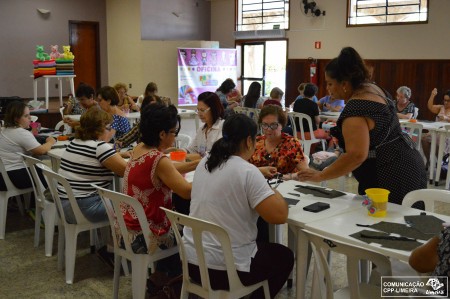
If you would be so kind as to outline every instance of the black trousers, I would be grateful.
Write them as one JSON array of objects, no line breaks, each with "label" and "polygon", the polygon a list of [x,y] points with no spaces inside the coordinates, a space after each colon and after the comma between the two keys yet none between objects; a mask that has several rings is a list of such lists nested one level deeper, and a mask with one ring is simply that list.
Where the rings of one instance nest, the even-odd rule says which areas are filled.
[{"label": "black trousers", "polygon": [[[23,189],[32,187],[32,183],[29,175],[26,168],[22,168],[20,169],[9,171],[7,172],[10,179],[15,187],[19,189]],[[36,170],[43,185],[45,189],[46,188],[48,187],[47,183],[43,175],[41,170],[38,168]],[[5,183],[1,174],[0,175],[0,191],[7,191]]]},{"label": "black trousers", "polygon": [[[238,275],[243,285],[251,285],[263,281],[267,279],[269,285],[270,297],[274,298],[286,282],[293,268],[294,262],[294,256],[292,251],[288,248],[280,244],[274,243],[257,242],[258,250],[254,258],[251,259],[251,263],[250,272],[246,272],[238,271]],[[212,289],[221,289],[225,290],[229,289],[228,279],[225,271],[208,269]],[[198,283],[200,282],[200,272],[197,265],[189,264],[189,274],[192,279]],[[264,298],[263,289],[259,288],[251,295],[251,299]]]}]

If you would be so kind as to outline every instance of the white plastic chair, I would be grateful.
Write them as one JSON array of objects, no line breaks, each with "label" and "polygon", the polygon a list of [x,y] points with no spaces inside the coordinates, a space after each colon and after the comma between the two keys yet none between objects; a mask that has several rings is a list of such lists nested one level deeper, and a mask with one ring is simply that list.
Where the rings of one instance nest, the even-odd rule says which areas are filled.
[{"label": "white plastic chair", "polygon": [[[181,294],[181,299],[187,299],[190,292],[204,298],[240,298],[251,293],[263,286],[266,299],[270,298],[269,288],[267,280],[255,284],[250,286],[244,286],[241,282],[238,276],[232,251],[230,239],[226,230],[216,224],[192,217],[175,212],[161,207],[166,213],[176,234],[177,241],[180,251],[180,255],[183,267],[183,284]],[[213,290],[211,287],[209,274],[205,259],[205,254],[202,237],[202,233],[212,233],[219,241],[224,255],[224,259],[229,283],[229,290]],[[202,285],[196,283],[189,278],[188,266],[188,262],[184,245],[182,238],[177,228],[177,225],[187,226],[192,229],[195,251],[198,259]]]},{"label": "white plastic chair", "polygon": [[49,257],[52,256],[53,240],[55,228],[58,218],[55,203],[46,200],[44,193],[44,188],[36,170],[35,165],[43,163],[40,160],[23,154],[18,154],[23,157],[25,166],[26,166],[31,180],[32,181],[35,198],[35,204],[36,208],[35,213],[35,224],[34,247],[38,247],[39,246],[41,218],[44,218],[45,230],[45,255]]},{"label": "white plastic chair", "polygon": [[418,107],[414,107],[414,112],[412,117],[413,119],[417,119],[418,117],[419,112],[419,108]]},{"label": "white plastic chair", "polygon": [[236,113],[244,114],[251,118],[252,119],[258,124],[258,121],[260,109],[244,107],[237,106],[239,107],[232,108],[235,112]]},{"label": "white plastic chair", "polygon": [[[325,298],[329,299],[336,298],[354,299],[358,298],[380,298],[380,285],[375,285],[368,283],[363,283],[359,282],[359,262],[367,260],[370,261],[376,265],[376,273],[385,276],[391,276],[392,274],[390,261],[387,257],[364,248],[350,245],[334,240],[326,239],[321,236],[306,230],[304,231],[311,245],[314,256],[315,267],[314,270],[314,283],[318,283],[318,288],[313,288],[313,292],[320,291],[320,297],[316,294],[311,298]],[[327,261],[327,256],[329,251],[335,252],[346,255],[347,263],[347,272],[348,286],[344,288],[340,289],[335,292],[333,290],[333,282],[330,269],[330,265]]]},{"label": "white plastic chair", "polygon": [[412,207],[413,204],[419,201],[423,201],[425,204],[425,211],[440,213],[440,211],[435,209],[435,203],[438,202],[446,203],[450,204],[450,191],[446,190],[436,189],[422,189],[418,190],[414,190],[406,194],[401,204],[408,207]]},{"label": "white plastic chair", "polygon": [[34,191],[32,187],[23,189],[16,188],[10,179],[8,175],[2,160],[0,157],[0,174],[2,175],[7,191],[0,191],[0,239],[5,239],[5,234],[6,222],[8,201],[10,197],[16,197],[17,203],[20,211],[23,216],[24,214],[24,209],[19,195],[23,195],[28,194],[25,200],[25,205],[27,205],[27,200],[29,203],[29,194]]},{"label": "white plastic chair", "polygon": [[[35,166],[41,168],[46,179],[53,198],[56,204],[61,220],[58,226],[58,269],[62,271],[63,265],[63,257],[65,253],[66,283],[68,284],[72,284],[74,275],[77,244],[77,237],[80,232],[87,231],[91,231],[91,237],[90,239],[91,249],[95,242],[95,229],[109,226],[109,221],[93,222],[88,221],[82,213],[78,205],[70,184],[67,179],[56,173],[46,166],[42,164],[38,164]],[[76,224],[67,223],[65,216],[57,189],[59,183],[65,190],[76,220]]]},{"label": "white plastic chair", "polygon": [[[443,160],[444,153],[447,152],[447,147],[446,145],[447,141],[450,137],[450,125],[445,125],[443,129],[437,132],[439,140],[437,162],[435,181],[435,186],[438,186],[440,177],[441,169],[441,164]],[[446,189],[450,189],[449,183],[450,181],[450,171],[448,171],[447,174],[445,186]]]},{"label": "white plastic chair", "polygon": [[[298,129],[296,124],[298,120],[300,132],[300,138],[299,138],[303,148],[303,151],[306,156],[310,156],[311,146],[313,144],[321,142],[322,144],[322,148],[325,149],[325,140],[316,138],[312,129],[313,128],[312,123],[311,117],[307,114],[295,112],[289,112],[288,115],[291,121],[293,132],[293,137],[298,137]],[[310,129],[310,139],[305,139],[305,132],[303,126],[303,120],[306,120]]]},{"label": "white plastic chair", "polygon": [[191,142],[192,140],[192,139],[189,135],[183,134],[178,134],[178,136],[176,138],[176,147],[179,148],[187,148]]},{"label": "white plastic chair", "polygon": [[407,133],[414,142],[416,146],[416,149],[420,151],[421,149],[421,141],[422,137],[423,125],[418,123],[406,122],[401,122],[400,125],[402,129],[403,132]]},{"label": "white plastic chair", "polygon": [[[154,272],[155,268],[155,262],[162,259],[178,253],[178,247],[175,246],[166,250],[157,249],[154,253],[137,254],[132,251],[131,244],[128,238],[128,231],[123,217],[121,205],[125,204],[133,208],[140,224],[147,248],[151,248],[150,246],[151,242],[149,237],[151,234],[143,207],[137,200],[132,197],[96,186],[99,193],[106,208],[112,232],[114,247],[114,265],[114,283],[113,290],[114,298],[118,299],[118,293],[120,273],[120,266],[123,258],[130,260],[132,267],[132,293],[134,299],[145,298],[146,284],[148,270],[149,266]],[[120,237],[124,240],[125,248],[119,247]],[[120,231],[120,236],[116,235],[116,229],[117,225]]]}]

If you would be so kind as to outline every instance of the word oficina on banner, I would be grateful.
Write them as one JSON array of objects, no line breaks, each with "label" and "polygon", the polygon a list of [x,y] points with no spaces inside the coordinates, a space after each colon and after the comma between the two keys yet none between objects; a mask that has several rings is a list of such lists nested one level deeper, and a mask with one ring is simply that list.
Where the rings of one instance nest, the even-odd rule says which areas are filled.
[{"label": "word oficina on banner", "polygon": [[178,48],[178,106],[196,105],[198,95],[206,91],[215,92],[225,79],[230,78],[236,83],[237,72],[236,70],[237,64],[236,53],[236,49],[226,49],[188,48]]}]

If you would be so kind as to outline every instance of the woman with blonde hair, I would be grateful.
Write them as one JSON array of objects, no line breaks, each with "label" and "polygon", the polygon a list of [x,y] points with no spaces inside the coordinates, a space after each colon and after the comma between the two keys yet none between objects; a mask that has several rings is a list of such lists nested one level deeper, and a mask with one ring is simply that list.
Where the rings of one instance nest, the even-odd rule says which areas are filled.
[{"label": "woman with blonde hair", "polygon": [[128,90],[128,89],[125,83],[118,83],[114,85],[114,88],[117,92],[119,97],[119,101],[117,105],[120,109],[126,112],[129,112],[130,110],[135,111],[139,111],[140,109],[139,107],[133,99],[127,94]]}]

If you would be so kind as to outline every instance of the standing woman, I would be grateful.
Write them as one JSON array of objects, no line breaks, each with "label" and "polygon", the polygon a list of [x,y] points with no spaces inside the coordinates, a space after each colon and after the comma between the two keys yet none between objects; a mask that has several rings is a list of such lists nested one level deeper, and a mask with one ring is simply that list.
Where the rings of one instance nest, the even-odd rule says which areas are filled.
[{"label": "standing woman", "polygon": [[396,102],[396,109],[397,115],[399,119],[410,119],[415,117],[414,113],[415,107],[415,105],[410,101],[411,93],[411,89],[406,86],[402,86],[397,89]]},{"label": "standing woman", "polygon": [[131,128],[128,120],[125,116],[125,113],[117,106],[119,102],[119,97],[115,89],[109,86],[105,86],[100,89],[97,94],[97,100],[101,109],[112,115],[113,119],[109,133],[106,137],[110,140],[114,138],[117,139],[121,137],[125,134],[129,132]]},{"label": "standing woman", "polygon": [[[47,137],[46,142],[41,145],[29,130],[31,120],[30,117],[30,111],[27,105],[21,101],[14,101],[9,104],[6,109],[4,121],[4,127],[0,133],[0,157],[12,182],[17,188],[21,189],[33,187],[27,171],[24,165],[22,157],[18,153],[37,155],[45,155],[56,141],[53,137]],[[6,186],[0,174],[0,190],[5,191]],[[41,181],[46,185],[44,177],[41,177]]]},{"label": "standing woman", "polygon": [[344,151],[335,162],[322,171],[307,169],[299,171],[299,178],[303,181],[323,181],[339,177],[352,171],[359,183],[358,190],[360,194],[365,194],[365,189],[377,187],[389,190],[389,202],[400,204],[407,193],[414,190],[427,188],[425,168],[420,153],[416,150],[413,142],[406,134],[402,132],[393,102],[387,96],[383,89],[369,81],[369,73],[360,55],[351,47],[342,48],[340,55],[329,62],[325,69],[325,76],[329,93],[336,98],[341,98],[346,101],[346,105],[337,122],[337,126],[332,129],[332,135],[338,138],[340,146]]},{"label": "standing woman", "polygon": [[252,82],[250,85],[246,95],[243,98],[243,107],[254,108],[261,109],[263,105],[264,101],[264,99],[261,95],[261,84],[258,82]]},{"label": "standing woman", "polygon": [[[257,230],[256,224],[258,216],[263,217],[267,222],[275,224],[285,223],[288,213],[288,207],[280,193],[269,186],[260,171],[253,165],[247,162],[254,152],[257,129],[256,123],[244,114],[235,114],[227,118],[223,126],[223,137],[214,144],[209,156],[203,158],[196,169],[192,187],[190,216],[213,222],[224,228],[229,235],[238,275],[243,285],[249,285],[268,279],[271,298],[275,297],[286,281],[293,267],[293,254],[291,250],[280,244],[272,243],[256,242]],[[220,245],[214,236],[204,234],[204,239],[206,262],[209,269],[211,285],[213,289],[228,289],[228,280],[222,254],[218,249]],[[190,279],[200,282],[200,274],[198,264],[198,258],[195,253],[192,233],[190,228],[185,227],[183,240],[186,248]],[[262,290],[258,289],[250,298],[263,298]]]},{"label": "standing woman", "polygon": [[212,92],[203,92],[198,97],[197,112],[200,120],[204,123],[203,127],[199,128],[193,140],[187,149],[188,153],[196,153],[203,157],[206,153],[210,151],[215,141],[216,141],[222,137],[222,128],[224,121],[223,119],[224,115],[224,110],[218,95]]}]

